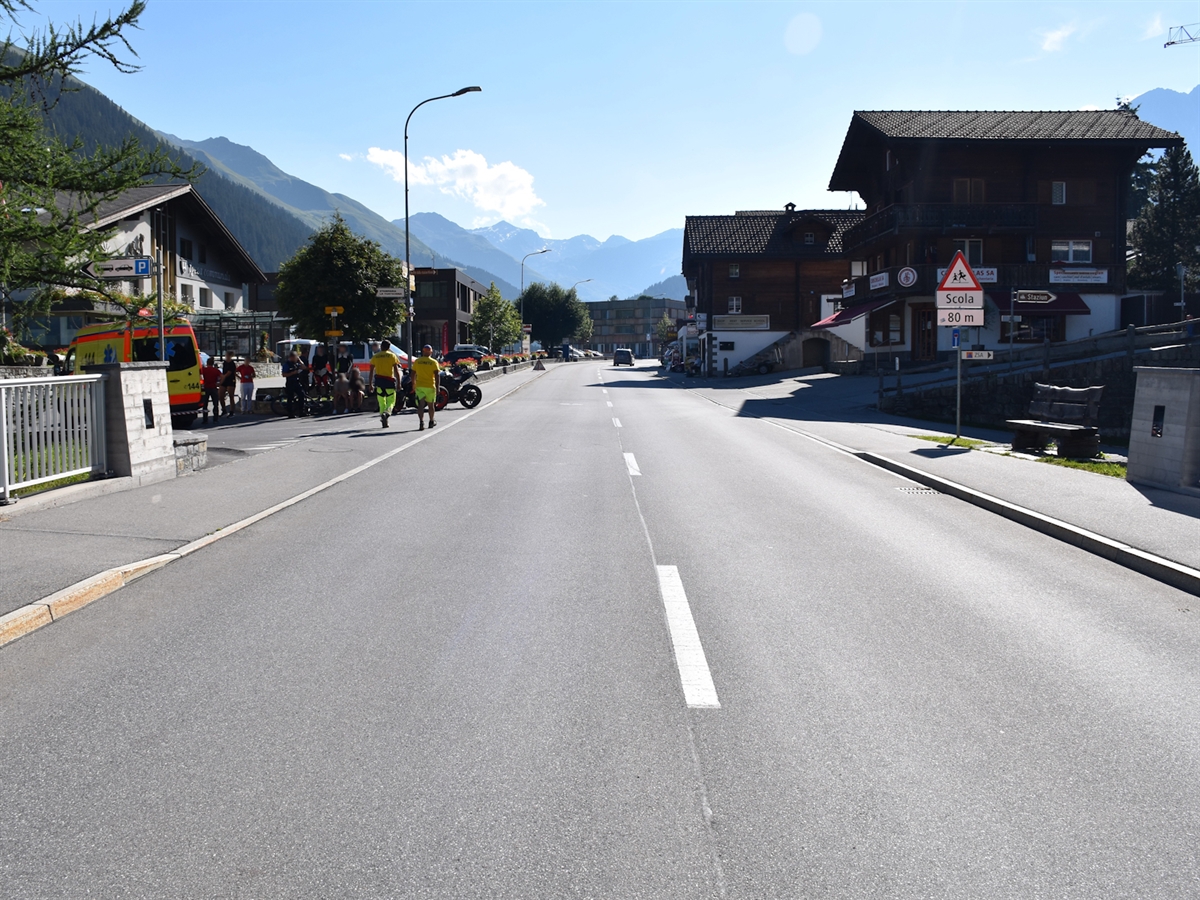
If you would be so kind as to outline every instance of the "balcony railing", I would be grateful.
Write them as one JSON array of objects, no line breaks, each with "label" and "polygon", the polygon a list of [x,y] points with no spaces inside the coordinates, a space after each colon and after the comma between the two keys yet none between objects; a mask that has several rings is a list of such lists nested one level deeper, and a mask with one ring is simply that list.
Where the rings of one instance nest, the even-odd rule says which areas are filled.
[{"label": "balcony railing", "polygon": [[848,251],[863,245],[886,234],[894,234],[904,230],[935,230],[941,232],[963,229],[992,232],[1031,229],[1036,226],[1037,209],[1034,204],[895,204],[876,213],[848,230],[843,240],[844,248]]},{"label": "balcony railing", "polygon": [[[1005,291],[1013,289],[1072,292],[1089,291],[1108,293],[1124,293],[1124,267],[1106,267],[1100,266],[1082,267],[1082,271],[1089,273],[1086,281],[1064,281],[1061,273],[1051,282],[1051,271],[1063,272],[1080,271],[1081,267],[1032,263],[976,267],[984,291]],[[932,296],[947,265],[893,266],[872,274],[852,279],[846,284],[853,287],[853,292],[847,295],[843,289],[844,300],[849,304],[890,294]],[[902,285],[898,280],[900,272],[905,269],[912,269],[918,274],[912,285]],[[871,287],[873,279],[877,287]]]}]

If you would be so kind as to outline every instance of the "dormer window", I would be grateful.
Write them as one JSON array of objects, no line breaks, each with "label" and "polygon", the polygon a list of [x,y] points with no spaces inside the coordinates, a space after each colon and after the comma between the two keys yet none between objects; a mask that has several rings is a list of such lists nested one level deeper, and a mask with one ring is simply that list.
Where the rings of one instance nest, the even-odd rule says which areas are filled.
[{"label": "dormer window", "polygon": [[816,240],[814,232],[804,232],[804,245],[815,245]]},{"label": "dormer window", "polygon": [[729,264],[729,279],[740,279],[740,264]]}]

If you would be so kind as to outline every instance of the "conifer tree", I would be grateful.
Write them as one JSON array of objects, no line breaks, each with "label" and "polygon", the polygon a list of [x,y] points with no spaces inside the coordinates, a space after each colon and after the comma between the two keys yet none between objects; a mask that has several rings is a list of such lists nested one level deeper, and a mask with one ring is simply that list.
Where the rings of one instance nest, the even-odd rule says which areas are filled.
[{"label": "conifer tree", "polygon": [[1157,163],[1154,177],[1150,184],[1148,200],[1135,222],[1131,239],[1137,255],[1129,271],[1130,284],[1139,288],[1170,291],[1179,289],[1177,265],[1182,262],[1188,269],[1186,288],[1195,291],[1200,284],[1200,175],[1185,145],[1167,151]]},{"label": "conifer tree", "polygon": [[[53,25],[29,34],[21,48],[6,40],[0,51],[0,236],[0,301],[12,315],[18,332],[31,318],[48,312],[57,288],[108,290],[80,271],[88,261],[110,257],[104,247],[113,230],[95,228],[100,207],[132,187],[167,178],[194,180],[199,171],[181,168],[163,149],[143,150],[135,138],[86,153],[81,139],[67,143],[45,129],[45,112],[54,106],[61,94],[75,89],[72,77],[84,60],[97,57],[125,73],[137,70],[121,56],[134,53],[126,37],[146,7],[143,0],[135,0],[121,13],[86,27],[79,23],[63,29]],[[0,21],[19,28],[19,14],[33,8],[24,0],[0,0]],[[12,303],[12,292],[35,289],[23,302]]]}]

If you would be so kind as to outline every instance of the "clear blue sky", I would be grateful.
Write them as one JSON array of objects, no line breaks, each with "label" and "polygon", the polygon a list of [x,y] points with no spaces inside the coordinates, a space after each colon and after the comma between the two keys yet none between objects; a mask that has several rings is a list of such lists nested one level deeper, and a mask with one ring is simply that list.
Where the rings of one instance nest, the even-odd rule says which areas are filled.
[{"label": "clear blue sky", "polygon": [[[410,131],[410,158],[415,164],[411,211],[436,211],[469,228],[505,218],[562,239],[581,233],[639,239],[683,224],[684,215],[797,205],[847,207],[853,198],[824,190],[853,109],[1072,109],[1114,106],[1114,99],[1161,87],[1187,92],[1200,81],[1200,44],[1163,49],[1167,26],[1200,22],[1200,1],[1177,2],[499,3],[280,2],[152,0],[133,42],[144,69],[130,76],[93,64],[83,78],[150,126],[193,140],[221,135],[259,150],[287,172],[364,202],[389,219],[403,216],[402,152],[404,117],[422,99],[477,83],[483,92],[429,104],[415,114]],[[57,21],[102,14],[116,5],[60,0],[37,8]]]}]

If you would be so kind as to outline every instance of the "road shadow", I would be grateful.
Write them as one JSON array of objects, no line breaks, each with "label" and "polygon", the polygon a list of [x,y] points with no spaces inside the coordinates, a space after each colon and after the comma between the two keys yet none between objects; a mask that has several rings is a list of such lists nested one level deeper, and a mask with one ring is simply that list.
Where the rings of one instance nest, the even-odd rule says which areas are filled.
[{"label": "road shadow", "polygon": [[959,455],[971,452],[970,448],[964,447],[941,446],[930,448],[920,448],[910,451],[914,454],[922,457],[934,459]]},{"label": "road shadow", "polygon": [[1165,489],[1153,487],[1132,482],[1126,482],[1145,497],[1153,506],[1196,519],[1200,519],[1200,497],[1175,492]]}]

